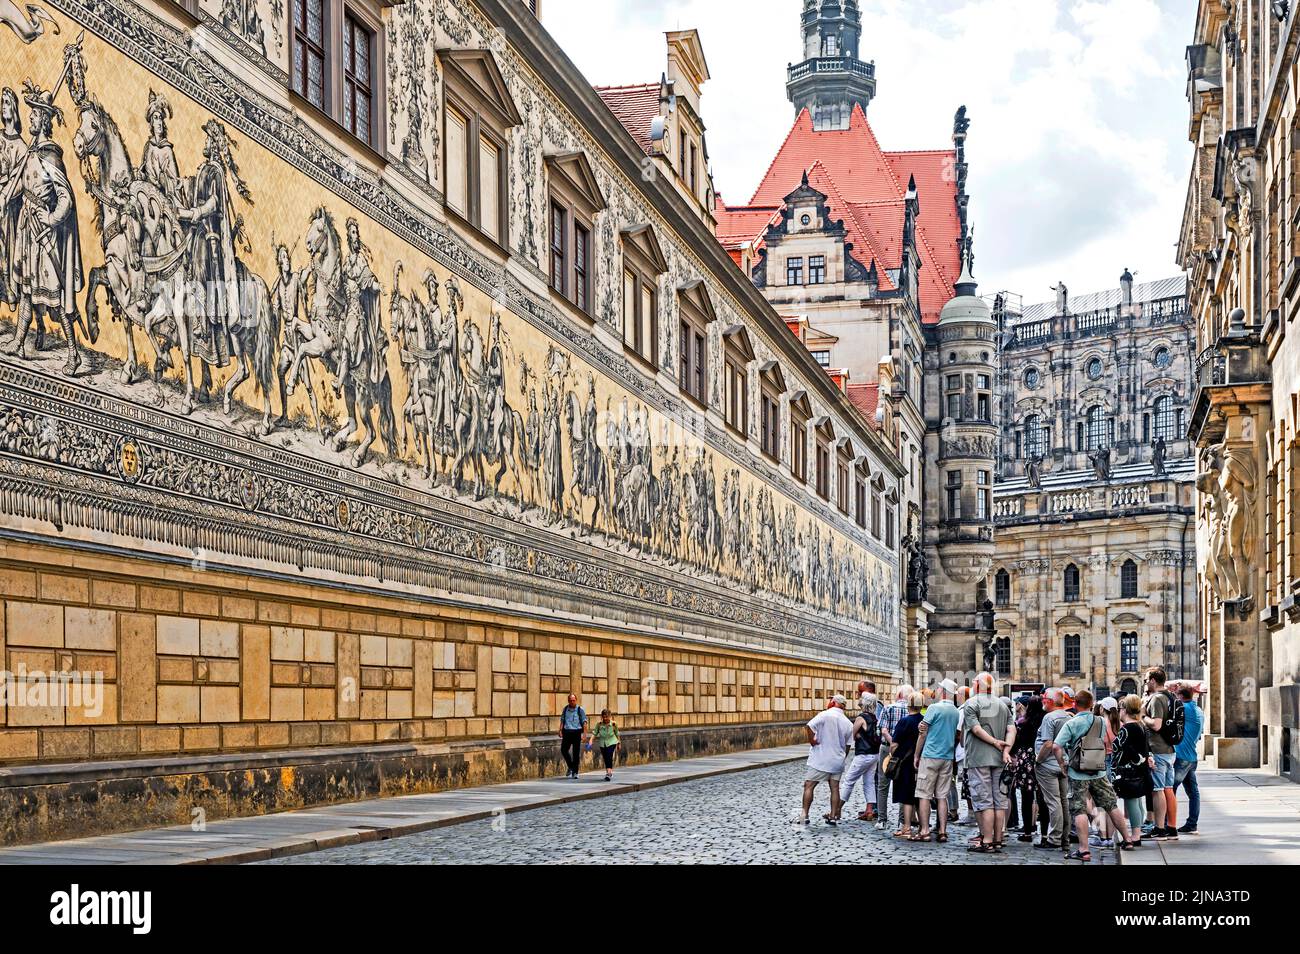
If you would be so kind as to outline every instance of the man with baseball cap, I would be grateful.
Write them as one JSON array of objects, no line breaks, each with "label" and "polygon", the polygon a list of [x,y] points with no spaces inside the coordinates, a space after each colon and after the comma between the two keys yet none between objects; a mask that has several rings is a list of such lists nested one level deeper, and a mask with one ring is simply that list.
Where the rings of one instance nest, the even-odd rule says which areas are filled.
[{"label": "man with baseball cap", "polygon": [[947,842],[947,814],[946,802],[953,778],[953,762],[957,735],[959,714],[952,700],[959,688],[953,680],[945,679],[937,687],[935,700],[927,708],[919,729],[919,737],[912,763],[917,770],[916,793],[919,800],[920,833],[911,840],[930,841],[929,823],[932,802],[939,806],[937,841]]},{"label": "man with baseball cap", "polygon": [[828,782],[831,792],[831,811],[824,816],[828,824],[838,824],[841,809],[839,784],[844,765],[846,750],[853,734],[853,724],[845,714],[846,698],[841,694],[835,694],[829,706],[806,724],[807,737],[810,747],[804,783],[800,824],[809,824],[809,812],[817,785],[822,782]]}]

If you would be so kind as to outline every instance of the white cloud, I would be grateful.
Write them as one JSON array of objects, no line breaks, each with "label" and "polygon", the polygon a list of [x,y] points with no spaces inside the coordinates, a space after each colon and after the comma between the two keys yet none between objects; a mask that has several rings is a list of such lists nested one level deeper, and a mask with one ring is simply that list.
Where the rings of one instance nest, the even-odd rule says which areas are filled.
[{"label": "white cloud", "polygon": [[[863,0],[862,58],[876,61],[878,92],[867,114],[887,150],[949,146],[953,112],[964,103],[973,122],[968,143],[972,221],[976,229],[976,271],[984,291],[1004,288],[1024,295],[1027,302],[1050,299],[1047,287],[1062,279],[1077,293],[1115,285],[1123,266],[1139,271],[1139,281],[1176,274],[1174,254],[1188,173],[1183,49],[1193,31],[1194,6],[1181,0]],[[544,0],[542,21],[589,80],[600,85],[656,80],[664,68],[664,30],[699,28],[712,77],[704,90],[703,110],[716,186],[729,203],[747,202],[794,119],[784,88],[786,64],[800,59],[800,0],[600,0]]]}]

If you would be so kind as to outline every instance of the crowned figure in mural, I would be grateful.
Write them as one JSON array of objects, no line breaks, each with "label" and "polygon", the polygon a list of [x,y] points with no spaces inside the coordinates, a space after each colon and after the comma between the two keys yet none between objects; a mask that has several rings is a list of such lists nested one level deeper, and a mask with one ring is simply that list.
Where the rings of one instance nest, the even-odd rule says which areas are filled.
[{"label": "crowned figure in mural", "polygon": [[10,278],[18,293],[18,321],[16,335],[5,353],[24,356],[26,336],[34,321],[40,338],[43,315],[62,326],[69,354],[63,371],[73,375],[81,365],[76,329],[82,327],[91,344],[98,338],[98,325],[82,323],[75,299],[83,284],[83,275],[76,202],[63,160],[62,148],[52,140],[54,126],[64,124],[64,112],[54,103],[54,91],[47,91],[28,81],[24,83],[23,99],[29,108],[30,142],[18,173],[12,176],[0,198],[5,216],[15,215],[14,242],[11,252]]}]

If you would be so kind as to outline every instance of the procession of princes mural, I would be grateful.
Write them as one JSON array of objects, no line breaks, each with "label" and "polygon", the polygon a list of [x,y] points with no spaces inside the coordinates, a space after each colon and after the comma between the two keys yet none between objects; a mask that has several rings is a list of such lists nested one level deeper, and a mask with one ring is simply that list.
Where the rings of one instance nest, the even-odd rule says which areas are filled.
[{"label": "procession of princes mural", "polygon": [[[9,360],[295,451],[510,515],[534,527],[585,539],[671,567],[704,573],[768,596],[893,629],[897,620],[897,583],[889,564],[715,453],[670,420],[623,392],[480,292],[410,253],[382,262],[369,243],[380,226],[320,204],[305,208],[276,195],[277,221],[295,223],[292,236],[262,226],[262,188],[242,168],[248,147],[216,117],[199,123],[195,150],[172,142],[178,111],[166,88],[135,87],[139,113],[113,116],[97,96],[83,34],[67,38],[60,56],[39,58],[55,75],[0,78],[0,324],[0,349]],[[29,35],[0,31],[0,43],[53,44],[59,23],[44,14]],[[134,151],[122,129],[137,123],[145,143]],[[260,275],[250,263],[273,260],[273,274]]]}]

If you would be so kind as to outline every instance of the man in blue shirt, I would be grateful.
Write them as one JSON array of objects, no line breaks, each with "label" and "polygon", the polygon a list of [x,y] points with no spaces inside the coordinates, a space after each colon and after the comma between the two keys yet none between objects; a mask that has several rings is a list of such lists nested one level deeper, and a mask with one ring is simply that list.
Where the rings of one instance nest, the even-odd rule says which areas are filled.
[{"label": "man in blue shirt", "polygon": [[928,706],[919,729],[919,736],[914,757],[914,766],[917,770],[916,785],[921,829],[915,840],[930,841],[929,821],[932,802],[940,806],[938,813],[938,842],[947,842],[947,820],[946,801],[953,779],[953,765],[959,718],[959,713],[952,701],[958,688],[952,679],[944,679],[936,689],[937,700]]},{"label": "man in blue shirt", "polygon": [[578,705],[577,695],[571,693],[568,697],[567,704],[562,711],[560,721],[561,753],[567,767],[566,778],[578,779],[583,741],[588,727],[588,717],[583,708]]},{"label": "man in blue shirt", "polygon": [[1200,803],[1198,782],[1196,772],[1198,760],[1197,746],[1203,731],[1204,716],[1195,701],[1193,690],[1183,686],[1179,691],[1179,696],[1182,701],[1184,717],[1184,732],[1182,740],[1175,748],[1174,787],[1176,792],[1179,785],[1183,786],[1187,794],[1188,802],[1187,821],[1177,830],[1185,834],[1197,834]]}]

